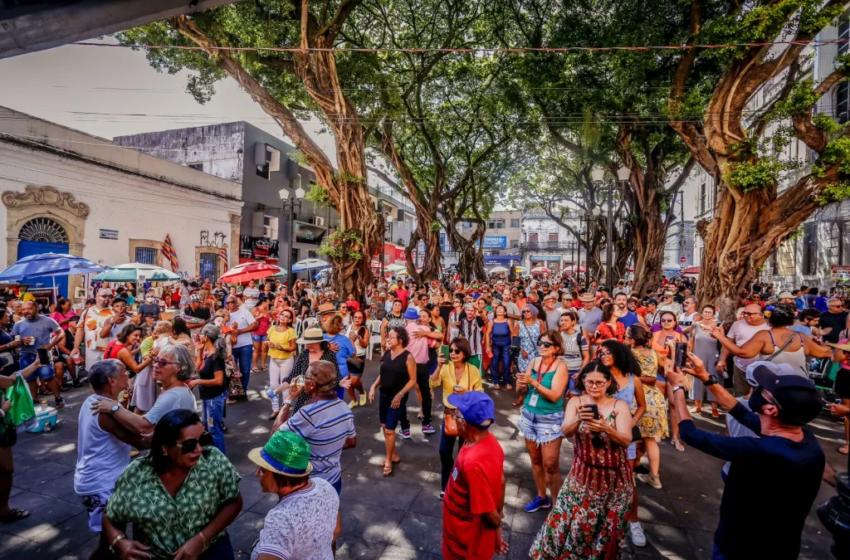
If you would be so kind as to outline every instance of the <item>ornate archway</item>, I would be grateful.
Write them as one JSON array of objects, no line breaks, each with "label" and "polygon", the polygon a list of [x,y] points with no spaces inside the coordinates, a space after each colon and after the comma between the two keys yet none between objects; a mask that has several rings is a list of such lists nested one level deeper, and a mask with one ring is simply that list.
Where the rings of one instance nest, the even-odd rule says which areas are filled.
[{"label": "ornate archway", "polygon": [[43,187],[27,186],[24,192],[6,191],[2,194],[2,201],[6,209],[7,263],[12,263],[18,260],[17,249],[23,227],[33,220],[44,219],[51,221],[64,229],[71,254],[82,256],[84,247],[85,223],[90,211],[88,204],[76,201],[73,194],[60,191],[52,187]]}]

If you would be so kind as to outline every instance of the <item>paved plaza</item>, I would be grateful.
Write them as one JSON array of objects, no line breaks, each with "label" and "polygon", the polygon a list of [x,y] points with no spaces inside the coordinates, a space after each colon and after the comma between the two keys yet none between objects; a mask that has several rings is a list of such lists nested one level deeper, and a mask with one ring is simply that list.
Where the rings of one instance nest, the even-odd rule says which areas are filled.
[{"label": "paved plaza", "polygon": [[[438,434],[424,438],[415,419],[418,404],[414,395],[408,412],[413,424],[411,441],[398,440],[401,460],[390,477],[384,479],[379,463],[385,453],[375,405],[354,409],[359,441],[355,449],[343,452],[343,530],[336,558],[398,560],[440,558],[441,516]],[[60,426],[51,433],[22,435],[14,449],[16,467],[12,506],[31,510],[32,517],[12,525],[0,525],[0,560],[11,559],[86,559],[96,541],[88,530],[86,514],[73,490],[79,406],[88,394],[88,386],[66,393],[67,406],[60,412]],[[623,558],[709,559],[723,485],[719,474],[722,462],[690,449],[679,453],[666,442],[662,446],[661,476],[664,488],[657,491],[639,482],[640,516],[647,535],[647,547],[628,551]],[[248,559],[267,511],[275,505],[277,497],[261,493],[253,465],[247,458],[248,450],[267,441],[270,407],[260,394],[268,374],[254,374],[249,402],[227,407],[227,454],[242,475],[243,513],[228,530],[239,559]],[[501,391],[495,398],[499,418],[492,430],[505,450],[505,469],[508,480],[504,529],[511,548],[507,558],[527,558],[530,545],[547,512],[525,513],[521,508],[534,496],[534,486],[524,442],[514,425],[520,410],[509,405],[513,396]],[[812,511],[807,522],[800,559],[828,560],[830,537]],[[841,425],[823,417],[814,423],[832,466],[845,471],[845,459],[836,452],[843,432]],[[572,461],[572,444],[563,444],[561,469],[566,476]],[[722,424],[708,418],[697,421],[701,427],[722,431]],[[364,381],[371,384],[377,372],[377,361],[369,363]],[[443,412],[438,390],[435,400],[435,427]],[[817,504],[834,494],[831,488],[823,484]],[[794,481],[789,479],[786,491],[793,491]]]}]

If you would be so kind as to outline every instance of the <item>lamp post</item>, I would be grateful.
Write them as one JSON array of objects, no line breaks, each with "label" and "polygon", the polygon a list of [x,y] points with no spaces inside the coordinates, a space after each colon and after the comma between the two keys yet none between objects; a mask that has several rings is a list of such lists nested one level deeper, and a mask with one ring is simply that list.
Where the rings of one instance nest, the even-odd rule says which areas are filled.
[{"label": "lamp post", "polygon": [[[609,185],[608,190],[608,234],[610,239],[613,227],[613,190],[612,185]],[[622,165],[617,172],[617,177],[621,185],[628,182],[630,177],[630,169]],[[609,278],[608,285],[609,289],[613,289],[613,268],[609,268]],[[612,243],[609,243],[608,256],[609,262],[611,262],[611,255]]]},{"label": "lamp post", "polygon": [[[579,221],[584,218],[586,222],[586,245],[587,249],[585,261],[585,290],[589,290],[589,267],[590,257],[591,235],[591,222],[594,217],[598,217],[601,211],[594,206],[594,201],[590,200],[589,203],[592,207],[589,209],[579,209],[578,211]],[[578,260],[580,266],[581,248],[579,245],[578,254]],[[579,236],[578,242],[581,241]]]},{"label": "lamp post", "polygon": [[[611,281],[612,275],[611,271],[612,247],[611,239],[612,235],[611,226],[611,207],[612,193],[609,185],[608,198],[608,227],[606,235],[606,287],[611,291]],[[604,169],[600,167],[594,167],[591,172],[593,181],[598,188],[601,184],[604,178]]]},{"label": "lamp post", "polygon": [[393,219],[391,214],[385,212],[383,201],[379,199],[378,204],[378,212],[382,219],[384,226],[381,239],[381,252],[380,256],[381,270],[381,280],[385,279],[385,242],[386,234],[389,230]]},{"label": "lamp post", "polygon": [[289,275],[288,279],[290,283],[293,282],[294,274],[292,270],[293,262],[292,254],[293,254],[295,241],[294,234],[294,223],[296,214],[300,212],[302,202],[307,192],[300,186],[300,176],[292,182],[299,186],[294,190],[294,197],[288,189],[280,189],[279,194],[283,208],[283,212],[289,216],[289,242],[287,262]]}]

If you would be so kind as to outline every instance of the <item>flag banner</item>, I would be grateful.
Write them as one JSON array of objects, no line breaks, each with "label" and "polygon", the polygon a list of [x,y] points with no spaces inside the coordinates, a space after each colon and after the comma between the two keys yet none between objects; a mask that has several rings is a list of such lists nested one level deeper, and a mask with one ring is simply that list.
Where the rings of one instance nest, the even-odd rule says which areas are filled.
[{"label": "flag banner", "polygon": [[170,238],[170,234],[167,234],[164,242],[161,249],[161,253],[167,258],[170,263],[171,268],[172,272],[177,272],[179,267],[177,256],[173,246]]}]

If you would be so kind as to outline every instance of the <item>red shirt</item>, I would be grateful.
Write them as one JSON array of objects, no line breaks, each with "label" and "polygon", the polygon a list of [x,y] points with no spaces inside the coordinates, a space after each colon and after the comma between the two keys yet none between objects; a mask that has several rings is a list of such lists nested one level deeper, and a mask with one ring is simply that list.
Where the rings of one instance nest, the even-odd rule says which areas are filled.
[{"label": "red shirt", "polygon": [[346,306],[354,311],[358,311],[360,309],[360,305],[358,301],[349,300],[345,302]]},{"label": "red shirt", "polygon": [[484,522],[483,514],[497,509],[499,497],[502,491],[502,484],[504,453],[497,439],[492,434],[488,435],[473,446],[462,446],[447,485],[443,501],[443,528],[442,551],[443,558],[451,560],[489,560],[495,555],[497,530],[489,528]]},{"label": "red shirt", "polygon": [[404,288],[399,288],[395,290],[398,298],[402,303],[402,308],[405,309],[407,308],[409,296],[409,292]]}]

